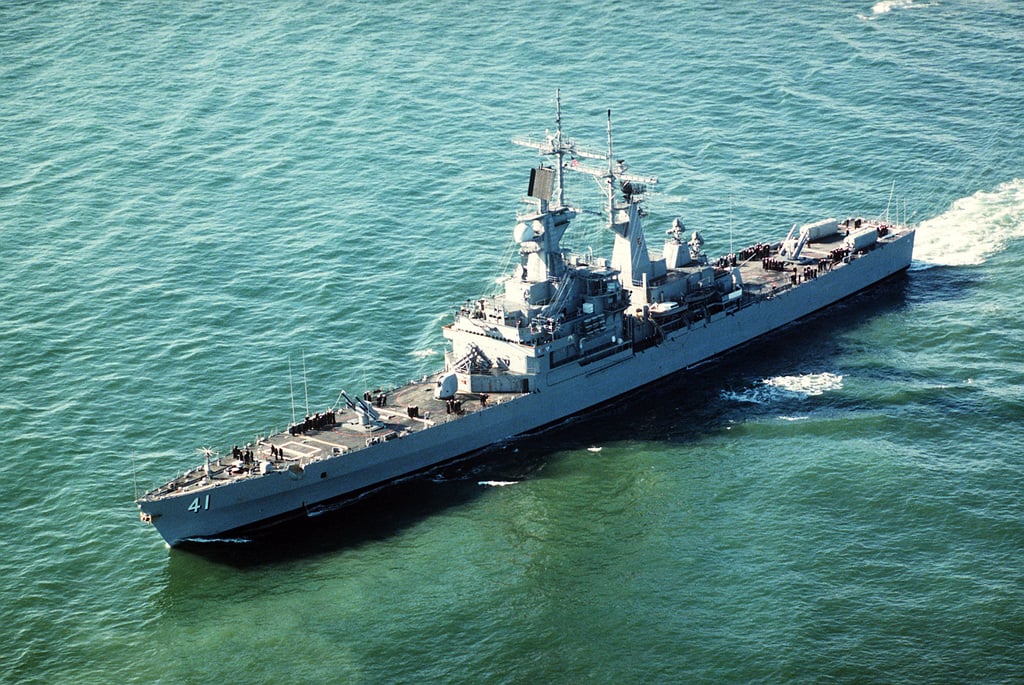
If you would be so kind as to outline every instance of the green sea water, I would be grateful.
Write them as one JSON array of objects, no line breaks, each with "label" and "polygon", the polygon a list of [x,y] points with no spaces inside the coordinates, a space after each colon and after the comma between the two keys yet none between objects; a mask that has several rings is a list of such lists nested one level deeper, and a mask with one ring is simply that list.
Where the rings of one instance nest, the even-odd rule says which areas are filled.
[{"label": "green sea water", "polygon": [[[3,3],[0,19],[0,683],[416,682],[515,683],[755,682],[1012,683],[1024,681],[1024,296],[1017,292],[1024,258],[1024,5],[996,0],[844,2],[624,3],[558,3]],[[911,271],[808,322],[581,418],[283,533],[267,543],[172,551],[136,516],[133,495],[197,464],[202,446],[224,449],[288,425],[293,402],[323,408],[346,390],[404,382],[443,365],[442,325],[462,300],[490,290],[512,255],[514,215],[535,157],[509,141],[552,128],[555,88],[561,88],[566,128],[583,143],[603,144],[607,109],[612,109],[616,149],[637,172],[661,178],[647,222],[652,239],[678,215],[705,236],[710,255],[783,234],[793,222],[892,210],[920,225]],[[564,242],[608,251],[610,241],[595,218]]]}]

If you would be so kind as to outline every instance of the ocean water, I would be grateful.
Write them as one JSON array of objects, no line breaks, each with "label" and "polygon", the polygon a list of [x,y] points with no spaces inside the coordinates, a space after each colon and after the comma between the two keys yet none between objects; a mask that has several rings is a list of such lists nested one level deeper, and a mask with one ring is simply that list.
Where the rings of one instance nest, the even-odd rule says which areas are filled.
[{"label": "ocean water", "polygon": [[[450,3],[194,3],[10,2],[0,5],[0,621],[0,683],[409,682],[765,682],[1012,683],[1024,681],[1024,296],[1017,289],[1024,261],[1024,5],[1000,0],[679,3],[673,2]],[[498,450],[486,461],[461,464],[259,546],[240,544],[195,551],[168,550],[153,529],[138,522],[133,494],[196,464],[203,445],[223,449],[288,423],[295,403],[326,407],[340,391],[401,382],[442,365],[441,325],[460,302],[492,288],[512,253],[511,228],[534,156],[509,140],[551,129],[557,87],[569,134],[600,147],[611,108],[616,149],[637,172],[661,177],[647,226],[652,238],[678,215],[705,235],[710,255],[784,233],[793,222],[892,210],[920,225],[913,268],[905,275],[763,342],[548,433]],[[607,250],[610,241],[594,219],[565,242]]]}]

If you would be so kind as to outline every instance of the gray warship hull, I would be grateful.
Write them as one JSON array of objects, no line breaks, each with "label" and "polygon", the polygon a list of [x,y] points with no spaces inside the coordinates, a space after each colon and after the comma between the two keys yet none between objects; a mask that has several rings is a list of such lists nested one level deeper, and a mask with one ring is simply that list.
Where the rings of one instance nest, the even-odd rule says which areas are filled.
[{"label": "gray warship hull", "polygon": [[[367,394],[325,411],[222,458],[208,455],[206,463],[138,498],[139,513],[172,546],[189,541],[236,538],[286,519],[317,516],[337,504],[554,423],[703,362],[836,303],[909,267],[912,258],[915,230],[885,221],[828,220],[792,230],[785,241],[757,245],[712,263],[702,253],[699,233],[684,244],[678,219],[660,257],[648,251],[641,223],[642,180],[628,175],[612,155],[610,125],[607,154],[587,153],[562,136],[559,110],[557,133],[541,143],[522,142],[558,159],[555,167],[539,167],[530,178],[531,212],[520,214],[514,235],[522,262],[506,280],[503,293],[469,302],[443,332],[451,342],[444,371],[401,387]],[[563,199],[562,173],[581,170],[607,183],[609,227],[615,234],[615,250],[611,261],[564,253],[558,242],[576,212]],[[576,160],[601,159],[608,169],[580,167]]]},{"label": "gray warship hull", "polygon": [[176,496],[140,501],[140,508],[170,546],[189,540],[240,536],[262,523],[319,514],[322,503],[336,501],[412,475],[591,408],[668,375],[680,372],[829,306],[909,267],[915,234],[909,233],[822,277],[730,313],[721,313],[703,325],[678,331],[660,344],[636,353],[627,348],[579,370],[566,368],[550,371],[543,387],[407,436],[320,462],[319,468],[305,467],[300,475],[286,469],[217,486],[182,491]]}]

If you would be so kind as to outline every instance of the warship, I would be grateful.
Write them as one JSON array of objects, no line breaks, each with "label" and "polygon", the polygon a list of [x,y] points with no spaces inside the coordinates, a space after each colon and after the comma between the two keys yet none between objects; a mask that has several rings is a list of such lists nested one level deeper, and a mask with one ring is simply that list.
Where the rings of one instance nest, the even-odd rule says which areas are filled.
[{"label": "warship", "polygon": [[[202,464],[136,498],[142,520],[153,525],[169,546],[212,540],[238,540],[287,520],[316,516],[392,484],[552,424],[694,366],[827,307],[909,267],[916,229],[882,218],[828,218],[793,227],[779,240],[754,244],[722,257],[708,258],[700,231],[688,232],[678,217],[665,230],[660,252],[649,248],[644,228],[645,200],[658,178],[632,174],[613,153],[610,111],[604,149],[585,149],[563,133],[560,99],[556,93],[555,129],[539,139],[517,139],[512,142],[538,151],[542,161],[530,170],[528,187],[512,231],[519,258],[493,294],[466,301],[442,331],[447,340],[444,369],[399,387],[359,393],[341,392],[336,405],[293,422],[287,429],[221,455],[208,450]],[[566,180],[571,173],[593,177],[602,191],[600,214],[613,242],[610,258],[563,250],[561,239],[584,210],[566,201]]]}]

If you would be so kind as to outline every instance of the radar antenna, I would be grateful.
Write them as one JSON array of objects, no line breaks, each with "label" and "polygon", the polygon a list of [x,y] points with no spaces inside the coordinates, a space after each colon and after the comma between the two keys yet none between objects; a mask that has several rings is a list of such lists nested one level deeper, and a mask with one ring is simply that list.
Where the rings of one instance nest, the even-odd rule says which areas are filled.
[{"label": "radar antenna", "polygon": [[205,475],[209,478],[211,474],[211,458],[214,454],[214,450],[209,447],[204,447],[196,450],[204,455],[204,466],[203,466]]},{"label": "radar antenna", "polygon": [[[562,125],[560,90],[556,90],[556,129],[554,134],[548,132],[543,140],[528,138],[513,138],[513,143],[538,150],[541,155],[557,158],[555,173],[555,196],[558,208],[565,207],[564,170],[590,175],[601,185],[607,197],[608,220],[614,223],[615,209],[615,182],[622,185],[624,194],[630,198],[642,196],[648,185],[658,184],[657,176],[644,177],[626,173],[627,166],[624,160],[616,160],[613,151],[613,142],[611,120],[611,109],[607,110],[607,150],[601,151],[579,147],[574,140],[564,135]],[[580,159],[593,160],[604,164],[598,166],[580,164]]]}]

